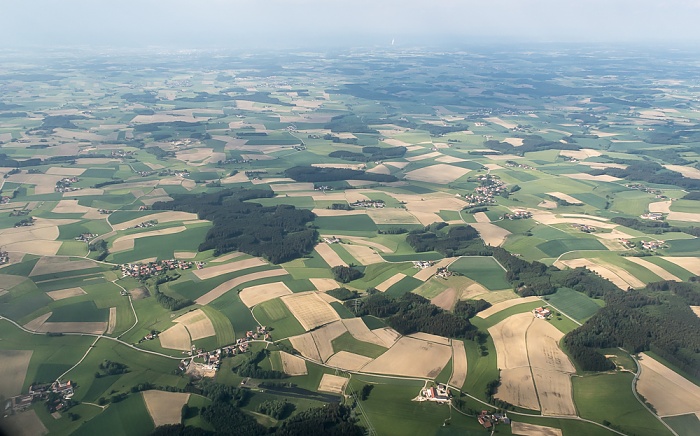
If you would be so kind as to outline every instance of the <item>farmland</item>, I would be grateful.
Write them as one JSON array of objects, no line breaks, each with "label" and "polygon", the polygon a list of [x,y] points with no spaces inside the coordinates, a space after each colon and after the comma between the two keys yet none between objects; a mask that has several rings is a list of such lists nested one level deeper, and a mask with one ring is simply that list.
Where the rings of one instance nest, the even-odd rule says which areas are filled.
[{"label": "farmland", "polygon": [[[660,419],[681,434],[691,434],[697,423],[697,301],[700,258],[697,126],[700,122],[694,57],[682,52],[656,59],[645,51],[617,53],[586,48],[522,52],[517,48],[439,52],[401,47],[319,53],[149,52],[148,56],[131,53],[55,53],[43,60],[4,52],[0,89],[0,398],[24,395],[34,382],[72,381],[76,404],[53,416],[42,398],[7,421],[7,428],[52,434],[149,434],[156,426],[179,423],[213,432],[218,424],[202,407],[217,406],[223,396],[202,394],[209,380],[248,397],[226,404],[270,433],[314,407],[335,403],[352,408],[362,432],[377,434],[482,434],[473,412],[499,408],[517,412],[516,426],[497,425],[497,434],[537,431],[538,424],[553,434],[670,434]],[[456,408],[413,399],[434,382],[450,383]],[[283,398],[291,404],[286,414],[266,415]],[[533,317],[532,310],[546,305],[553,312],[547,320]]]}]

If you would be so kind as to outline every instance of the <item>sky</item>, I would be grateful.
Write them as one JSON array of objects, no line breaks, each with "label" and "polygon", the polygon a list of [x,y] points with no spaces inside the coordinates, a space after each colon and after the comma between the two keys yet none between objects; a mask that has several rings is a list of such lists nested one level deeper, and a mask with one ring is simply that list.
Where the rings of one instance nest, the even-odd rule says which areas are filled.
[{"label": "sky", "polygon": [[0,28],[0,48],[31,47],[49,48],[62,46],[210,48],[311,48],[315,46],[357,47],[390,45],[393,39],[397,46],[446,44],[461,45],[496,43],[619,43],[700,44],[700,0],[342,0],[18,0],[0,1],[0,14],[3,18]]}]

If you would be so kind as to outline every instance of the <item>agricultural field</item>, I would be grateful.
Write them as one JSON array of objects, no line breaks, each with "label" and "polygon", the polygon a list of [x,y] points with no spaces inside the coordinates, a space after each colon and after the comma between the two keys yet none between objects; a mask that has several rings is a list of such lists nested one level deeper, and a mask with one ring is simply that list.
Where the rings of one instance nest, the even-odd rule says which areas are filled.
[{"label": "agricultural field", "polygon": [[[308,53],[169,52],[127,53],[59,52],[36,58],[3,50],[0,107],[0,400],[10,417],[0,422],[0,433],[147,435],[161,425],[178,424],[210,431],[219,429],[214,410],[224,403],[229,416],[269,435],[314,408],[332,404],[350,408],[362,432],[377,434],[483,434],[473,411],[504,409],[520,413],[512,426],[497,424],[497,434],[672,434],[693,434],[700,409],[698,362],[700,246],[699,96],[693,57],[682,50],[672,55],[571,48],[555,51],[481,50],[436,52],[397,46],[387,49]],[[76,405],[61,397],[58,409],[39,393],[26,412],[18,404],[33,385],[70,381]],[[425,401],[420,389],[447,382],[455,407]],[[539,306],[552,310],[547,320],[532,315]]]}]

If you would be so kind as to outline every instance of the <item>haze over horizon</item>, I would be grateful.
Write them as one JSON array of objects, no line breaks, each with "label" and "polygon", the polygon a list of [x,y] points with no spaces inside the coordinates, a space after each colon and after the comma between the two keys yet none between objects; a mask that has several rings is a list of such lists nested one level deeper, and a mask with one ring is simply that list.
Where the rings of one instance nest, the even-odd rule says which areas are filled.
[{"label": "haze over horizon", "polygon": [[389,46],[394,38],[396,46],[409,45],[511,43],[633,43],[672,45],[686,45],[700,42],[700,2],[689,0],[593,0],[575,3],[558,0],[494,0],[490,2],[471,0],[438,0],[430,2],[411,0],[385,0],[378,2],[367,0],[344,1],[296,0],[243,1],[205,0],[196,2],[179,0],[124,1],[98,3],[86,0],[70,0],[59,2],[47,0],[27,0],[3,5],[4,24],[0,30],[3,48],[79,46],[136,47],[156,46],[186,48],[253,48]]}]

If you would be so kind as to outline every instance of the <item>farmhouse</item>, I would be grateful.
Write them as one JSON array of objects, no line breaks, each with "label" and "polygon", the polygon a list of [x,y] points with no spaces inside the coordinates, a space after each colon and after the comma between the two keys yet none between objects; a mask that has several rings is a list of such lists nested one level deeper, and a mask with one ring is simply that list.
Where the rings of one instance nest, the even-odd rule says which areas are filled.
[{"label": "farmhouse", "polygon": [[640,241],[641,244],[643,248],[644,249],[652,251],[662,248],[665,246],[665,241],[657,240],[655,241]]},{"label": "farmhouse", "polygon": [[536,318],[542,319],[546,319],[550,317],[552,312],[548,309],[544,307],[538,307],[533,310],[533,313]]},{"label": "farmhouse", "polygon": [[428,388],[421,389],[419,396],[414,400],[419,401],[430,401],[440,403],[446,403],[450,402],[451,396],[450,392],[445,384],[438,384],[437,386],[433,386]]},{"label": "farmhouse", "polygon": [[432,266],[433,264],[433,262],[429,261],[413,261],[414,267],[422,269],[428,268]]},{"label": "farmhouse", "polygon": [[1,251],[0,249],[0,266],[9,262],[9,253],[5,251]]},{"label": "farmhouse", "polygon": [[640,218],[644,219],[649,220],[659,221],[664,219],[664,217],[662,213],[654,212],[649,212],[651,213],[647,213],[640,215]]}]

